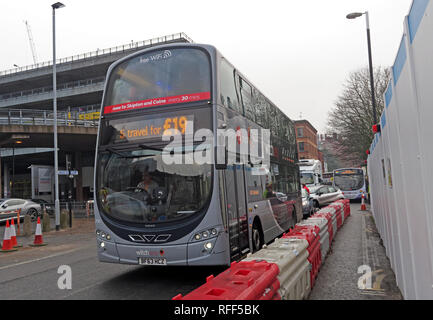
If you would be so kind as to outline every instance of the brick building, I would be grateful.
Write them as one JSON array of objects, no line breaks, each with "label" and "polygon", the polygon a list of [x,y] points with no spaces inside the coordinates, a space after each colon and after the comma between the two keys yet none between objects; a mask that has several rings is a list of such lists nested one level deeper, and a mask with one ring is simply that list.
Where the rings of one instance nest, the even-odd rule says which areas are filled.
[{"label": "brick building", "polygon": [[324,168],[324,158],[322,152],[318,148],[318,144],[317,131],[308,120],[296,120],[295,123],[296,136],[297,140],[298,153],[299,159],[316,159],[322,161],[322,168]]}]

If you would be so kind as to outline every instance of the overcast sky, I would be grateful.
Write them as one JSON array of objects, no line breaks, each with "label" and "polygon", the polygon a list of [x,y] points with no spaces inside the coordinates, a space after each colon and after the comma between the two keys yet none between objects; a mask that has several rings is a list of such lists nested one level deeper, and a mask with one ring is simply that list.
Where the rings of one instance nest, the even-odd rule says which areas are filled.
[{"label": "overcast sky", "polygon": [[[365,17],[347,21],[346,14],[355,11],[369,11],[372,37],[373,61],[375,65],[389,66],[393,64],[402,35],[404,16],[408,14],[412,0],[270,0],[266,1],[246,0],[176,0],[147,1],[125,0],[120,1],[104,0],[62,0],[66,7],[56,11],[57,58],[69,56],[151,38],[184,31],[194,42],[214,45],[248,78],[292,119],[307,118],[321,133],[325,130],[328,113],[342,89],[342,85],[350,72],[368,65]],[[57,1],[36,0],[6,1],[0,0],[0,70],[11,69],[15,63],[20,66],[34,64],[24,19],[28,21],[31,27],[39,62],[52,60],[52,17],[51,4]]]}]

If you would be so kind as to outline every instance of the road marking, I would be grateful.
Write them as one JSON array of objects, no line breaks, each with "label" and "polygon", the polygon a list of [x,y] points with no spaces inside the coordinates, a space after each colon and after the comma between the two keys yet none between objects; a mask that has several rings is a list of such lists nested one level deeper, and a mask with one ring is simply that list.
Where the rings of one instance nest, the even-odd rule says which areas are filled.
[{"label": "road marking", "polygon": [[4,270],[9,268],[27,264],[44,260],[63,255],[77,251],[82,249],[91,247],[90,245],[88,246],[82,247],[54,254],[40,258],[31,260],[25,261],[18,263],[1,267],[0,266],[0,270]]},{"label": "road marking", "polygon": [[359,293],[363,295],[382,296],[387,296],[385,292],[385,290],[360,290]]}]

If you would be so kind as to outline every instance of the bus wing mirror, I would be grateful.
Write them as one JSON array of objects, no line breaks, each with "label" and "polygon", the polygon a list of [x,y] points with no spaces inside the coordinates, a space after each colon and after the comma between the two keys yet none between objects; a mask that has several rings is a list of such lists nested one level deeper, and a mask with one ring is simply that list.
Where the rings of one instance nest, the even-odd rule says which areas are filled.
[{"label": "bus wing mirror", "polygon": [[[228,157],[228,152],[226,147],[224,146],[216,146],[215,149],[215,166],[216,170],[225,170],[227,169]],[[223,160],[222,158],[221,160],[223,154],[224,156]]]}]

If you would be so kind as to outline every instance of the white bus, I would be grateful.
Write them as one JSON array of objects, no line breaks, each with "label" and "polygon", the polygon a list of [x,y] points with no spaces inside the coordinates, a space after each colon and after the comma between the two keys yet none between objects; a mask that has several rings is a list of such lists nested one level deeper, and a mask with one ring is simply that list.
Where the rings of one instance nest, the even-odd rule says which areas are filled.
[{"label": "white bus", "polygon": [[355,200],[361,200],[363,192],[366,197],[366,191],[365,176],[364,172],[362,168],[344,168],[340,169],[333,170],[334,176],[334,186],[338,187],[343,193],[346,199]]}]

